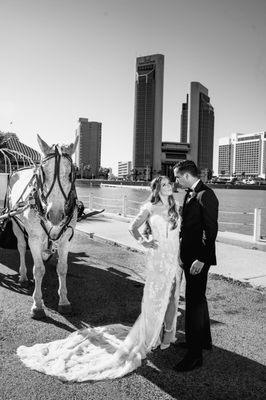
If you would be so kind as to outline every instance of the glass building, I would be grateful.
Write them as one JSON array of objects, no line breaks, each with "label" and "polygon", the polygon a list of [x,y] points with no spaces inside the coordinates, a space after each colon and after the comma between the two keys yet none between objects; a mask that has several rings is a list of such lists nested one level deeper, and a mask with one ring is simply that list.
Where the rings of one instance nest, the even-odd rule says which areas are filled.
[{"label": "glass building", "polygon": [[212,170],[213,168],[213,151],[214,129],[214,110],[210,102],[210,99],[208,95],[208,89],[198,82],[191,82],[190,89],[189,114],[188,139],[190,146],[190,151],[189,158],[195,162],[201,171]]},{"label": "glass building", "polygon": [[187,93],[187,96],[186,103],[182,103],[181,123],[180,130],[180,139],[181,143],[187,143],[188,141],[188,108],[189,96]]},{"label": "glass building", "polygon": [[164,56],[159,54],[136,58],[136,65],[135,99],[134,118],[133,158],[133,168],[138,171],[139,179],[150,179],[161,170],[161,153],[162,131],[163,94],[164,64]]}]

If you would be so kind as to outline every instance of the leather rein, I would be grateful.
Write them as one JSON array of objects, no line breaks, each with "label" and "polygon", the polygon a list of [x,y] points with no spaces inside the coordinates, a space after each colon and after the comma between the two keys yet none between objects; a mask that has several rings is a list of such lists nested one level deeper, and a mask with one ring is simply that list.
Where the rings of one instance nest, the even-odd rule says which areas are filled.
[{"label": "leather rein", "polygon": [[[49,240],[53,242],[58,240],[61,236],[68,228],[72,228],[72,234],[69,240],[69,242],[72,238],[74,233],[73,228],[68,224],[71,222],[76,206],[77,198],[75,186],[75,171],[73,163],[71,157],[66,153],[61,153],[58,149],[58,145],[55,146],[55,152],[47,155],[43,160],[37,171],[35,176],[36,180],[36,188],[32,192],[29,200],[32,208],[35,208],[41,218],[41,225],[47,235]],[[65,200],[65,215],[67,216],[62,227],[57,236],[56,239],[51,239],[50,234],[53,227],[48,230],[45,224],[48,198],[52,191],[57,180],[61,192]],[[62,157],[66,158],[70,162],[71,166],[71,170],[69,178],[71,186],[68,196],[65,192],[62,186],[60,179],[60,162]],[[53,158],[55,159],[53,180],[51,186],[45,194],[44,188],[45,174],[43,168],[43,163]]]}]

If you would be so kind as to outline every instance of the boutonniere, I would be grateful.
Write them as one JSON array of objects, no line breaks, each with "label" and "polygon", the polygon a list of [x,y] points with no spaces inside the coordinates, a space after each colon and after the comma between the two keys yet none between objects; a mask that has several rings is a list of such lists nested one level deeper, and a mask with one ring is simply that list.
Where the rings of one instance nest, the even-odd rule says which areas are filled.
[{"label": "boutonniere", "polygon": [[197,196],[197,192],[193,191],[192,192],[190,196],[191,199]]},{"label": "boutonniere", "polygon": [[193,191],[191,192],[190,192],[187,198],[187,202],[189,202],[194,198],[197,196],[197,192]]}]

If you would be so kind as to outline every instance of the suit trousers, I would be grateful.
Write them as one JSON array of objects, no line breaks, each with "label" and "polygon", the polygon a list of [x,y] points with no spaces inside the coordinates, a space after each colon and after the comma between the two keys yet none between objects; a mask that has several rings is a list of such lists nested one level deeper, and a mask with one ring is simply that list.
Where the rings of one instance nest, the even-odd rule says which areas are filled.
[{"label": "suit trousers", "polygon": [[203,347],[212,343],[210,327],[210,323],[207,300],[206,297],[206,289],[208,273],[210,266],[205,264],[199,274],[194,275],[190,274],[190,270],[191,264],[185,265],[184,266],[186,281],[186,301],[185,324],[185,328],[186,342],[190,353],[201,356]]}]

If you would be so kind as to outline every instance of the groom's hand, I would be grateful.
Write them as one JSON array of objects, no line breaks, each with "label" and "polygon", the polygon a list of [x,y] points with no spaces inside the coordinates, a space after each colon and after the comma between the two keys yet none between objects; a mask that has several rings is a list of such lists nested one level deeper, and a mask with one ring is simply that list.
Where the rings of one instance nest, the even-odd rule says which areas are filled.
[{"label": "groom's hand", "polygon": [[204,265],[204,263],[198,260],[195,260],[192,264],[190,268],[190,273],[193,275],[199,274],[201,271]]}]

